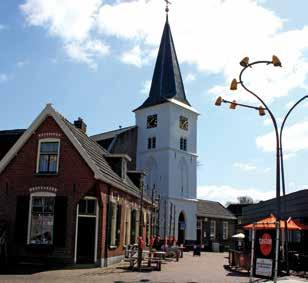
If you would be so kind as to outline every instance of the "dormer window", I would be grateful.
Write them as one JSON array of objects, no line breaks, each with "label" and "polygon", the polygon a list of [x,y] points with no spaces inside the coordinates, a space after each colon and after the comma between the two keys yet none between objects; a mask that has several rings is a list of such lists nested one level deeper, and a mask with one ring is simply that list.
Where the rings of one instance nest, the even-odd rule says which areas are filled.
[{"label": "dormer window", "polygon": [[187,138],[185,138],[181,137],[180,140],[180,149],[184,151],[187,151]]},{"label": "dormer window", "polygon": [[156,147],[156,137],[152,137],[148,138],[148,149],[155,149]]},{"label": "dormer window", "polygon": [[38,156],[37,169],[37,173],[46,174],[53,174],[58,172],[59,155],[60,141],[56,139],[50,139],[46,140],[40,140],[39,143]]}]

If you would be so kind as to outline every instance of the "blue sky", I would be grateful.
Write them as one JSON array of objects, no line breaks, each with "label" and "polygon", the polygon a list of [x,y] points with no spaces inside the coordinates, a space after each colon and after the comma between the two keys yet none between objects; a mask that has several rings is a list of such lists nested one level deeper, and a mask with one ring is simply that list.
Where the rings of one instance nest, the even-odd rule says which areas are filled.
[{"label": "blue sky", "polygon": [[[261,94],[279,119],[285,114],[292,103],[307,93],[308,57],[308,26],[306,14],[308,3],[304,0],[274,0],[270,1],[230,0],[174,0],[170,8],[170,22],[181,68],[188,99],[201,114],[198,124],[198,152],[199,156],[198,179],[198,197],[226,202],[235,200],[237,196],[248,194],[259,201],[275,195],[275,160],[271,136],[272,128],[267,117],[259,117],[254,111],[242,109],[230,110],[225,106],[218,108],[212,105],[218,95],[259,106],[254,99],[240,91],[231,95],[228,86],[232,78],[237,76],[240,70],[238,63],[242,57],[249,56],[253,59],[270,59],[273,54],[279,55],[284,67],[279,69],[270,66],[250,70],[246,80],[247,84]],[[165,18],[163,1],[153,0],[108,1],[104,0],[4,0],[0,3],[0,94],[1,98],[0,129],[26,128],[49,101],[56,109],[72,121],[80,115],[88,125],[88,133],[93,134],[134,124],[134,115],[131,111],[141,104],[148,94],[148,88],[153,72],[156,54]],[[308,141],[308,104],[304,102],[290,118],[284,141],[286,152],[286,179],[288,192],[308,187],[306,168]]]}]

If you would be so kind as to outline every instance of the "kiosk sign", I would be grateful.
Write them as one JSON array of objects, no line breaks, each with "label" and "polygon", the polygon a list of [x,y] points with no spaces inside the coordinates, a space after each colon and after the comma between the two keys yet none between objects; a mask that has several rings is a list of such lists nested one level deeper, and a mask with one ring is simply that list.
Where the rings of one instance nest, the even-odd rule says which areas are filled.
[{"label": "kiosk sign", "polygon": [[270,234],[268,233],[264,233],[259,239],[259,244],[261,253],[266,257],[269,256],[272,250],[272,238]]},{"label": "kiosk sign", "polygon": [[269,230],[258,230],[256,234],[255,243],[256,249],[255,268],[254,270],[255,276],[266,277],[272,277],[273,271],[274,253],[274,249],[273,245],[275,236],[275,231]]}]

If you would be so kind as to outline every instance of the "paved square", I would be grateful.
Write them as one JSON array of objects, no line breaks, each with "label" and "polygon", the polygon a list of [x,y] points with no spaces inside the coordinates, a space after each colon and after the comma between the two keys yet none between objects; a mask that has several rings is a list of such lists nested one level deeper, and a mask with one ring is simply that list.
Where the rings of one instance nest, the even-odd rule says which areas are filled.
[{"label": "paved square", "polygon": [[154,282],[165,283],[177,282],[175,283],[228,282],[248,282],[248,276],[241,277],[237,274],[235,274],[224,269],[224,265],[228,264],[227,253],[202,253],[201,257],[197,256],[193,258],[192,253],[185,253],[183,258],[178,262],[173,261],[162,265],[162,271],[144,272],[132,272],[122,268],[127,263],[122,263],[106,269],[98,268],[74,269],[70,269],[46,271],[31,274],[13,275],[0,275],[0,282],[88,282],[121,283]]}]

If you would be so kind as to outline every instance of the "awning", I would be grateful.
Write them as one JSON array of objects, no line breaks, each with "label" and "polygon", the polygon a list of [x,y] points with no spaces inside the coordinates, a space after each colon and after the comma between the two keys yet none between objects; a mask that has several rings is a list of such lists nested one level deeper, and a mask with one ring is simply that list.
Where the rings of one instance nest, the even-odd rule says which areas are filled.
[{"label": "awning", "polygon": [[[271,229],[275,229],[276,227],[276,218],[275,216],[271,214],[270,217],[268,217],[259,221],[254,224],[244,225],[244,229],[249,230],[247,229],[252,229],[254,225],[255,229],[262,230]],[[296,224],[290,217],[287,221],[287,229],[290,230],[303,230],[303,226],[302,228],[301,225]],[[280,229],[285,229],[285,222],[284,220],[280,220]]]}]

